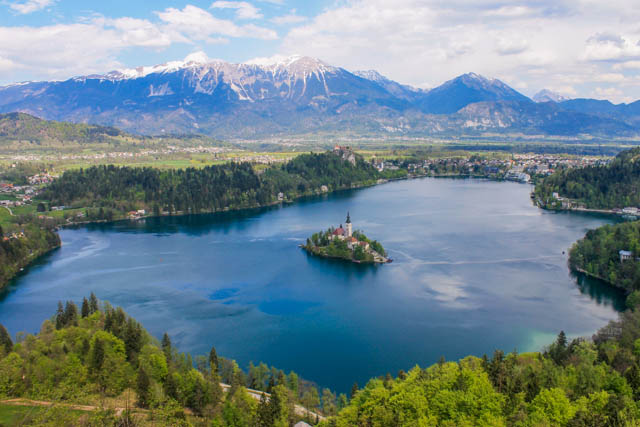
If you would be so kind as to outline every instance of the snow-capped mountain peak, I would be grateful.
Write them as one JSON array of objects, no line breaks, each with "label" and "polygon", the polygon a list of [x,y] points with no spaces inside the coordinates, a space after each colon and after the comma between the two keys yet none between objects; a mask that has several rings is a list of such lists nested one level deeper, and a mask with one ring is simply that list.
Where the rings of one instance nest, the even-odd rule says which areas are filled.
[{"label": "snow-capped mountain peak", "polygon": [[371,81],[378,82],[385,82],[390,80],[378,72],[374,70],[357,70],[359,71],[354,71],[353,74],[357,76]]},{"label": "snow-capped mountain peak", "polygon": [[557,92],[552,91],[547,89],[543,89],[536,94],[531,98],[536,102],[554,102],[558,103],[560,102],[567,101],[569,98]]}]

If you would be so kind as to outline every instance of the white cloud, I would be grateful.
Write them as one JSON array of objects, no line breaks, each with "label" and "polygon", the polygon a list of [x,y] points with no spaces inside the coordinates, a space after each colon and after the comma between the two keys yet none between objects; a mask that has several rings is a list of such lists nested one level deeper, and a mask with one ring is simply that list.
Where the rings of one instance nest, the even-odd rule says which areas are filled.
[{"label": "white cloud", "polygon": [[[288,32],[283,39],[279,54],[301,53],[325,59],[328,63],[351,69],[374,69],[399,82],[419,86],[425,82],[437,85],[457,75],[471,71],[498,78],[530,95],[545,87],[571,87],[577,95],[586,96],[601,82],[627,85],[626,93],[632,92],[640,99],[640,87],[634,87],[625,75],[635,69],[629,61],[640,60],[638,25],[640,21],[640,3],[634,7],[624,0],[612,0],[605,2],[593,0],[439,0],[343,0]],[[623,73],[613,68],[616,62],[630,63]]]},{"label": "white cloud", "polygon": [[594,76],[594,80],[599,82],[618,83],[625,81],[626,79],[624,75],[619,73],[603,73],[605,74],[600,74],[596,76]]},{"label": "white cloud", "polygon": [[29,0],[25,1],[19,2],[14,2],[8,3],[9,8],[13,11],[20,14],[27,14],[42,10],[51,5],[56,1],[54,0]]},{"label": "white cloud", "polygon": [[612,68],[617,71],[629,69],[640,69],[640,60],[633,60],[631,61],[623,62],[615,64]]},{"label": "white cloud", "polygon": [[188,38],[200,41],[213,42],[220,41],[218,36],[239,37],[248,37],[268,40],[277,39],[277,33],[270,29],[251,24],[245,25],[238,25],[231,21],[217,18],[208,12],[192,5],[187,5],[182,10],[173,8],[168,8],[161,12],[155,12],[158,16],[166,25],[169,30],[183,35]]},{"label": "white cloud", "polygon": [[131,48],[161,50],[178,43],[194,45],[200,42],[209,43],[224,43],[230,38],[254,38],[271,40],[277,37],[275,31],[251,24],[247,25],[238,25],[228,20],[218,19],[208,12],[193,6],[187,6],[181,10],[170,8],[156,13],[158,19],[154,21],[128,17],[113,19],[100,16],[86,19],[73,24],[60,24],[37,27],[26,26],[0,27],[0,40],[10,40],[12,43],[0,43],[0,77],[19,75],[36,75],[43,79],[67,78],[73,75],[103,73],[123,66],[118,59],[120,53]]},{"label": "white cloud", "polygon": [[496,9],[492,9],[488,10],[483,14],[486,16],[494,16],[511,18],[516,17],[522,17],[531,15],[535,13],[535,10],[529,7],[525,6],[503,6]]},{"label": "white cloud", "polygon": [[584,57],[588,60],[599,61],[623,61],[631,59],[640,58],[640,46],[637,39],[633,40],[618,34],[608,33],[598,33],[590,37],[587,41]]},{"label": "white cloud", "polygon": [[307,20],[307,17],[302,16],[298,15],[296,9],[292,9],[288,14],[272,18],[269,21],[277,25],[285,25],[298,24],[303,22]]},{"label": "white cloud", "polygon": [[260,19],[264,17],[260,12],[260,10],[251,4],[243,1],[215,1],[211,6],[211,8],[228,9],[236,9],[236,19]]},{"label": "white cloud", "polygon": [[626,95],[621,89],[614,87],[608,87],[604,88],[600,87],[596,87],[591,93],[591,96],[597,99],[607,99],[605,100],[616,99],[620,102],[630,102],[634,99]]}]

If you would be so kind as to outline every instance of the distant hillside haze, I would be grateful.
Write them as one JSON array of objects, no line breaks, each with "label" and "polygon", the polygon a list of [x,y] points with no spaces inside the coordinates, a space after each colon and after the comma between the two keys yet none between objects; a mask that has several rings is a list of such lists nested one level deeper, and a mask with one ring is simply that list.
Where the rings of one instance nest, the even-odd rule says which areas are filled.
[{"label": "distant hillside haze", "polygon": [[152,135],[167,134],[200,134],[223,138],[253,138],[314,133],[339,133],[349,135],[404,136],[452,136],[494,134],[521,134],[561,136],[634,137],[640,133],[640,103],[614,105],[607,101],[566,99],[549,91],[542,91],[534,101],[499,80],[487,78],[474,73],[464,74],[430,90],[419,89],[390,80],[374,70],[351,72],[311,57],[295,56],[273,63],[258,62],[237,64],[222,61],[204,62],[196,60],[170,62],[162,65],[115,71],[102,75],[83,76],[61,81],[20,83],[0,88],[0,113],[23,112],[45,119],[116,127],[132,133]]}]

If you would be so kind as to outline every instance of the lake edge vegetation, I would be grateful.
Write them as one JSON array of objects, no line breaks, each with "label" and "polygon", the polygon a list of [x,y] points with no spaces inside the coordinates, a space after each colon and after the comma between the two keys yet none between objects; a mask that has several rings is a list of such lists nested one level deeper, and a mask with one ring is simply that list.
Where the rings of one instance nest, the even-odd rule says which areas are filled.
[{"label": "lake edge vegetation", "polygon": [[[554,343],[541,352],[523,353],[495,351],[492,357],[466,357],[456,362],[442,360],[426,368],[415,367],[406,372],[371,379],[361,390],[355,383],[348,397],[324,389],[320,395],[314,385],[303,381],[293,372],[288,374],[262,364],[250,365],[247,374],[233,361],[219,356],[213,346],[209,355],[194,357],[177,351],[167,334],[159,341],[150,336],[142,326],[121,309],[99,302],[93,294],[78,307],[74,302],[59,303],[56,314],[44,322],[38,334],[18,334],[14,342],[4,327],[0,325],[0,399],[23,398],[56,402],[55,410],[39,412],[22,425],[143,425],[290,426],[300,419],[323,426],[414,426],[428,425],[461,426],[469,425],[516,426],[558,425],[563,426],[640,426],[640,309],[629,309],[596,333],[591,341],[579,338],[570,341],[561,331]],[[64,403],[91,405],[96,409],[82,414]],[[257,389],[270,393],[259,398],[249,389]],[[114,407],[126,405],[125,411],[116,412]],[[221,381],[230,385],[226,391],[220,386]],[[314,414],[322,414],[328,418],[324,421]]]}]

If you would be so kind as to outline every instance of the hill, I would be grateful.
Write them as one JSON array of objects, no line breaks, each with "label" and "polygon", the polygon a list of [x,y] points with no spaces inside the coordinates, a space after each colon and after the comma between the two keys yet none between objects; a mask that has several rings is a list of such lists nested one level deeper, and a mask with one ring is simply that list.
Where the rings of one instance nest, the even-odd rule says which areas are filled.
[{"label": "hill", "polygon": [[[234,64],[221,61],[204,62],[189,60],[52,82],[30,82],[0,87],[0,112],[25,112],[45,119],[113,126],[133,133],[152,135],[181,134],[200,134],[221,138],[266,138],[281,135],[296,135],[313,133],[358,136],[437,136],[442,137],[481,136],[486,134],[591,137],[630,137],[639,135],[640,111],[632,105],[623,108],[625,115],[614,115],[577,107],[574,100],[536,108],[533,101],[501,81],[470,73],[459,76],[431,90],[421,90],[395,82],[372,70],[353,73],[314,58],[295,56],[276,63],[250,63]],[[511,110],[505,112],[504,105],[515,105],[520,113],[515,121]],[[489,117],[473,113],[483,109],[491,112]],[[473,108],[478,103],[487,107]]]},{"label": "hill", "polygon": [[[361,390],[354,384],[350,400],[324,389],[320,400],[316,387],[292,373],[288,374],[265,365],[251,366],[248,373],[243,372],[234,361],[218,356],[214,346],[207,357],[179,353],[165,333],[160,343],[122,309],[101,304],[93,294],[83,300],[80,310],[73,301],[60,302],[56,314],[44,322],[38,334],[22,336],[16,343],[0,324],[0,400],[0,409],[0,417],[16,398],[53,402],[53,408],[45,411],[30,411],[20,425],[140,425],[291,426],[302,417],[313,423],[317,417],[296,405],[298,401],[309,410],[320,411],[331,418],[320,422],[322,426],[492,425],[633,426],[640,417],[640,375],[638,348],[640,344],[640,310],[629,310],[594,335],[593,341],[578,339],[569,342],[563,332],[543,353],[507,354],[497,350],[491,358],[466,357],[458,362],[441,361],[427,368],[414,367],[410,371],[373,379]],[[260,390],[267,390],[271,393],[257,400]],[[259,389],[249,395],[247,386]],[[220,381],[231,385],[222,388]]]},{"label": "hill", "polygon": [[[154,425],[179,426],[202,425],[231,426],[245,425],[292,425],[302,418],[315,418],[315,414],[295,405],[303,401],[314,407],[319,406],[318,391],[313,385],[300,379],[294,372],[288,373],[264,365],[252,366],[246,375],[234,361],[219,357],[213,347],[207,357],[180,353],[172,346],[170,338],[166,333],[161,342],[150,336],[143,327],[120,308],[113,308],[108,303],[100,304],[92,293],[90,298],[84,298],[80,310],[73,301],[60,302],[54,316],[44,322],[38,334],[26,336],[14,344],[6,329],[0,324],[0,399],[24,398],[55,403],[53,409],[27,414],[26,420],[20,420],[20,425],[85,425],[89,426]],[[335,395],[326,389],[322,396],[326,409],[339,404]],[[0,401],[0,417],[10,402]],[[268,391],[271,396],[256,400],[262,391]],[[249,384],[256,390],[248,393]]]},{"label": "hill", "polygon": [[[637,259],[640,255],[640,221],[611,225],[606,225],[587,232],[584,238],[575,243],[570,250],[569,266],[574,270],[581,271],[605,281],[630,293],[640,290],[640,263]],[[629,259],[622,260],[620,254],[621,250],[629,252]],[[636,294],[640,298],[640,292]]]},{"label": "hill", "polygon": [[98,208],[123,212],[139,209],[144,209],[157,215],[161,212],[186,212],[195,213],[264,206],[285,200],[290,201],[302,196],[375,184],[378,179],[407,176],[403,170],[379,172],[370,164],[348,150],[353,157],[345,159],[335,152],[302,154],[284,164],[271,166],[258,173],[250,163],[231,163],[195,168],[162,170],[153,168],[102,166],[67,171],[47,187],[41,196],[55,205]]},{"label": "hill", "polygon": [[540,204],[547,207],[558,207],[561,203],[552,193],[557,193],[559,197],[567,198],[589,208],[598,209],[608,209],[640,206],[640,147],[620,152],[609,165],[601,166],[593,166],[558,171],[536,184],[535,195]]},{"label": "hill", "polygon": [[188,147],[199,145],[208,146],[221,144],[219,142],[201,135],[165,135],[158,137],[148,137],[130,134],[116,128],[80,123],[63,122],[52,120],[45,120],[26,113],[8,113],[0,115],[0,152],[8,153],[25,154],[29,152],[45,152],[64,153],[77,152],[77,150],[94,150],[102,152],[115,151],[135,151],[146,148],[156,148],[171,145]]}]

